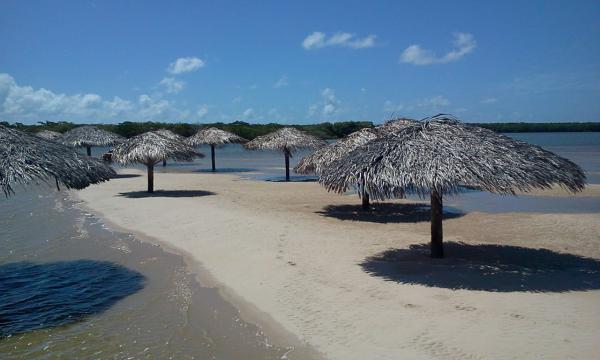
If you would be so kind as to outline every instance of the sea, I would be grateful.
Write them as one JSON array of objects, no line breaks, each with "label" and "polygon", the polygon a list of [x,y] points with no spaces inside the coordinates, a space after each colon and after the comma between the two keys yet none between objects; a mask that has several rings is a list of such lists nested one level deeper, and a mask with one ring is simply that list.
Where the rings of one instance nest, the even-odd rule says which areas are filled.
[{"label": "sea", "polygon": [[[219,289],[198,283],[196,274],[190,272],[183,257],[122,231],[113,230],[98,217],[85,211],[81,204],[53,186],[41,184],[18,188],[14,196],[0,199],[0,359],[307,359],[315,357],[314,353],[281,340],[273,341],[258,325],[244,320],[237,308],[221,295]],[[599,197],[500,196],[472,190],[446,199],[446,204],[455,212],[556,212],[579,213],[600,212]],[[600,184],[600,133],[513,133],[506,135],[538,145],[572,160],[583,168],[590,183]],[[236,174],[249,180],[278,182],[284,180],[284,159],[281,153],[266,151],[246,151],[239,145],[227,145],[216,150],[217,172]],[[208,156],[189,163],[169,163],[164,167],[158,166],[157,171],[210,172],[210,148],[203,147],[198,150]],[[292,175],[292,181],[315,181],[315,177]],[[295,165],[308,152],[299,152],[292,157],[291,166]],[[93,148],[93,155],[100,155],[109,149]]]}]

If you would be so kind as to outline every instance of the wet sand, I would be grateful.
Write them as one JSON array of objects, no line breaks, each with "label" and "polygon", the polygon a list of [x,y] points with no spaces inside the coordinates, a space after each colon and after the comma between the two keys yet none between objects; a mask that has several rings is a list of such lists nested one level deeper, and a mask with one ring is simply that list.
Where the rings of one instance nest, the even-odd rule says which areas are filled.
[{"label": "wet sand", "polygon": [[[489,359],[537,358],[558,359],[592,359],[600,350],[597,340],[600,334],[600,214],[514,213],[490,214],[478,212],[448,215],[444,223],[447,259],[429,260],[420,244],[426,244],[429,238],[428,209],[401,201],[375,206],[375,211],[365,215],[360,212],[357,197],[328,194],[317,183],[275,183],[246,180],[233,175],[212,174],[160,173],[155,175],[156,194],[149,196],[144,193],[146,177],[124,177],[74,193],[92,211],[114,225],[182,252],[210,273],[211,281],[241,310],[244,318],[263,327],[268,336],[278,332],[279,326],[331,359],[388,359],[392,358]],[[138,170],[124,170],[133,174],[143,174]]]}]

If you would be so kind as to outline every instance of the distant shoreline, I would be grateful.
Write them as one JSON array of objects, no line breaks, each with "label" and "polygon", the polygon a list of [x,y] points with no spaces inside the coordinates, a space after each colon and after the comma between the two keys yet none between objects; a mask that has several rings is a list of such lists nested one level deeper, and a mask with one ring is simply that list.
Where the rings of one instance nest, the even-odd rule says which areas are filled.
[{"label": "distant shoreline", "polygon": [[[231,123],[212,123],[202,124],[180,123],[148,122],[124,122],[117,124],[91,124],[126,137],[131,137],[147,131],[165,128],[186,137],[192,135],[201,128],[214,126],[231,132],[250,140],[258,136],[266,134],[285,126],[295,127],[322,138],[333,139],[341,138],[353,132],[363,128],[377,126],[373,122],[363,121],[326,122],[318,124],[294,125],[272,123],[266,124],[252,124],[238,121]],[[501,133],[564,132],[600,132],[600,122],[573,122],[543,123],[506,122],[508,123],[470,123]],[[0,125],[14,127],[21,130],[35,133],[44,130],[58,131],[62,133],[83,124],[77,124],[69,122],[40,122],[34,125],[29,125],[18,123],[11,124],[0,121]]]}]

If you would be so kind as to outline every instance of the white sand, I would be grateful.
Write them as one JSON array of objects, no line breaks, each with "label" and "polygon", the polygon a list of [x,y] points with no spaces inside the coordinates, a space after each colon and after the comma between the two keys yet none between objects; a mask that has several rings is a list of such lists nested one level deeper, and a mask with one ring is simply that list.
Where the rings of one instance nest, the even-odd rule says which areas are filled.
[{"label": "white sand", "polygon": [[[359,204],[356,197],[329,194],[316,183],[273,183],[244,180],[231,175],[157,173],[155,177],[156,189],[208,191],[216,195],[171,197],[162,196],[131,198],[118,194],[146,189],[145,177],[117,179],[76,193],[92,211],[115,225],[161,241],[190,255],[202,264],[230,297],[243,299],[331,359],[594,359],[600,352],[600,290],[551,292],[454,290],[449,288],[405,284],[369,274],[359,265],[367,258],[389,249],[407,248],[411,244],[426,243],[429,237],[429,222],[383,223],[343,220],[318,214],[326,205]],[[475,244],[480,243],[537,247],[600,259],[600,214],[471,214],[444,221],[445,240]],[[411,269],[418,272],[438,265],[425,257]],[[442,262],[442,271],[459,271]],[[475,287],[486,283],[470,279],[465,279]],[[552,282],[550,275],[542,279]]]}]

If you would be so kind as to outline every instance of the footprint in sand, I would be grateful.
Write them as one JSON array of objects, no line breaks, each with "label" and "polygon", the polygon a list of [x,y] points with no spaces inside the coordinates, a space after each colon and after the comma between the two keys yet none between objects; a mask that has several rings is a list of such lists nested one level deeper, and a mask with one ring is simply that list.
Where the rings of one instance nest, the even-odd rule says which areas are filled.
[{"label": "footprint in sand", "polygon": [[468,306],[464,306],[458,305],[454,307],[456,308],[455,309],[463,311],[473,311],[477,309],[476,307]]}]

